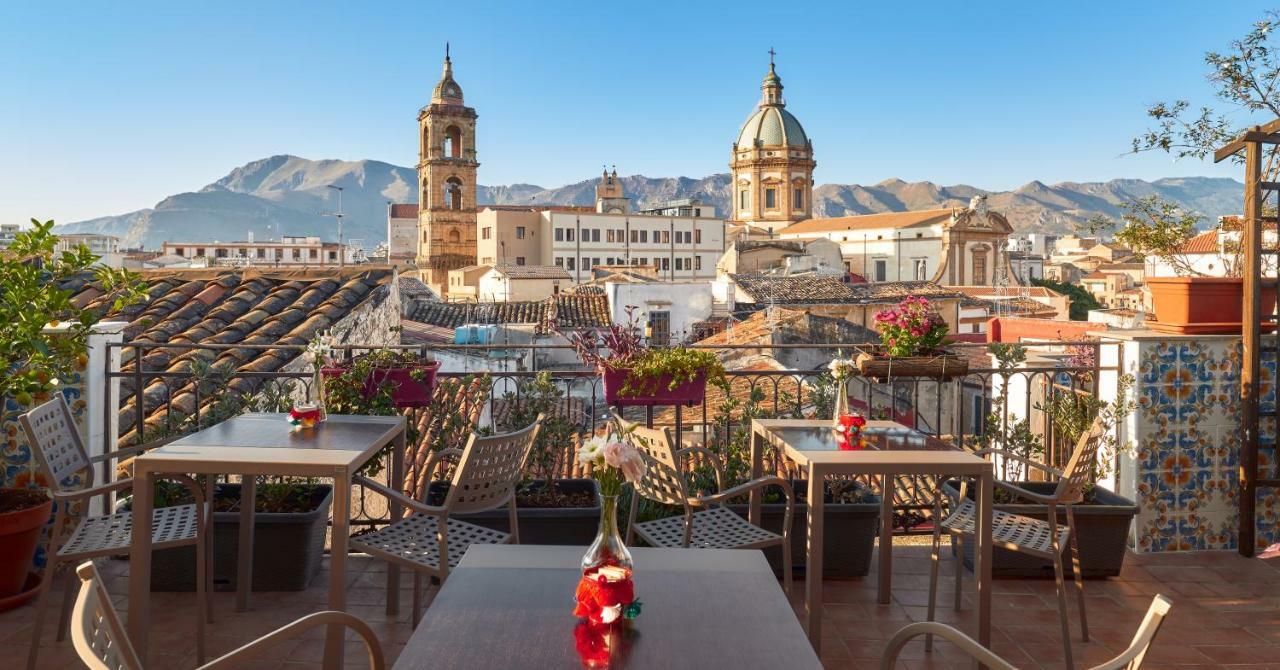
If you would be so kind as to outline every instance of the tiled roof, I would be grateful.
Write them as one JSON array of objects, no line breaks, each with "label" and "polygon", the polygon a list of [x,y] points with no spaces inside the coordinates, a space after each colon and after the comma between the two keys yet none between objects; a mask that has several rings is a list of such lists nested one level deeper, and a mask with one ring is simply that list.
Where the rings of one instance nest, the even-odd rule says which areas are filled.
[{"label": "tiled roof", "polygon": [[561,328],[603,328],[611,324],[606,295],[602,293],[591,294],[561,293],[540,301],[523,301],[492,303],[418,303],[410,315],[409,320],[423,325],[449,329],[470,324],[517,325],[538,325],[540,332],[553,324]]},{"label": "tiled roof", "polygon": [[825,275],[807,275],[797,276],[750,274],[735,274],[730,276],[741,289],[757,303],[766,304],[879,304],[896,301],[909,296],[920,296],[928,298],[960,297],[958,292],[931,282],[923,281],[898,282],[844,283],[837,277]]},{"label": "tiled roof", "polygon": [[1218,234],[1216,230],[1211,230],[1197,235],[1189,239],[1178,247],[1178,253],[1185,254],[1211,254],[1218,253],[1219,249],[1218,240]]},{"label": "tiled roof", "polygon": [[518,280],[529,279],[571,279],[571,275],[562,267],[551,265],[499,265],[494,268],[497,272],[504,274],[510,279]]},{"label": "tiled roof", "polygon": [[405,275],[399,276],[399,287],[402,295],[409,298],[431,300],[438,301],[440,298],[429,286],[416,277]]},{"label": "tiled roof", "polygon": [[[232,270],[228,269],[144,271],[140,273],[151,300],[119,311],[111,310],[114,294],[105,294],[93,284],[82,285],[73,299],[108,320],[129,322],[124,329],[124,341],[162,344],[303,345],[320,331],[329,330],[357,307],[371,300],[386,299],[393,272],[389,269],[339,271],[331,268],[287,271]],[[190,373],[197,361],[205,361],[214,372],[277,372],[300,354],[300,350],[233,347],[220,351],[161,348],[148,350],[142,361],[142,370],[180,375]],[[144,375],[143,407],[144,423],[149,430],[164,426],[170,410],[186,418],[197,411],[197,396],[201,409],[219,400],[207,391],[198,397],[194,385],[178,375],[165,380]],[[127,445],[134,442],[138,408],[132,378],[121,379],[120,442]],[[237,395],[256,393],[262,385],[261,378],[235,377],[226,390]],[[133,350],[123,348],[122,372],[136,370]]]},{"label": "tiled roof", "polygon": [[416,219],[419,215],[419,207],[417,203],[398,204],[391,204],[389,215],[392,218],[409,218]]},{"label": "tiled roof", "polygon": [[807,219],[797,222],[778,231],[779,234],[822,233],[889,228],[903,228],[920,225],[940,224],[948,221],[956,210],[951,208],[903,212],[896,212],[840,217]]}]

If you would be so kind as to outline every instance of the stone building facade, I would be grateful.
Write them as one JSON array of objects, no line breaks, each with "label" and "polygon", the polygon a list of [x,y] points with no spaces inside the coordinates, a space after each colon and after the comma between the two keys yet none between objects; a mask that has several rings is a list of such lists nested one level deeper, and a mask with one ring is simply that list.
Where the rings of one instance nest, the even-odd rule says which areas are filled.
[{"label": "stone building facade", "polygon": [[475,109],[464,105],[463,92],[453,77],[451,61],[447,47],[442,77],[434,89],[430,104],[419,111],[420,160],[418,164],[419,192],[419,226],[417,264],[424,282],[444,298],[448,296],[448,271],[476,263],[476,182],[478,165],[475,140],[477,114]]}]

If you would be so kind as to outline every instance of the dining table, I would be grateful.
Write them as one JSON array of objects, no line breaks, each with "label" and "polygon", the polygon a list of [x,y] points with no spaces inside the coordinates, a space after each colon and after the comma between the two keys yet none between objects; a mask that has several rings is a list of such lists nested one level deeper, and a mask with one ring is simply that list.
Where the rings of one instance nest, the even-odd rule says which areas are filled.
[{"label": "dining table", "polygon": [[[151,529],[155,475],[162,473],[204,475],[207,496],[211,501],[215,477],[238,474],[241,478],[236,589],[236,610],[243,611],[250,607],[256,478],[266,475],[333,479],[332,523],[328,610],[345,610],[346,564],[353,475],[390,445],[391,482],[403,480],[407,422],[405,416],[330,415],[321,423],[308,429],[292,426],[286,413],[245,413],[216,424],[139,455],[134,459],[133,519],[129,579],[128,635],[144,664],[147,656],[150,615]],[[333,624],[326,633],[325,668],[342,667],[344,628]],[[387,575],[389,593],[399,593],[399,572],[392,566]],[[401,518],[404,509],[393,503],[389,511],[393,523]],[[389,613],[395,603],[388,601]]]},{"label": "dining table", "polygon": [[[992,463],[945,441],[892,421],[868,421],[862,430],[863,446],[852,445],[836,436],[832,420],[794,419],[753,419],[750,453],[752,479],[763,476],[765,450],[794,463],[807,476],[807,545],[805,588],[805,619],[808,638],[816,651],[821,647],[825,481],[828,476],[863,476],[880,478],[882,495],[879,537],[877,602],[887,605],[891,600],[894,479],[900,475],[970,477],[975,479],[978,517],[974,563],[977,585],[977,640],[984,646],[990,647],[991,629],[992,532],[994,475]],[[750,492],[748,513],[751,524],[761,524],[762,499],[759,488]]]},{"label": "dining table", "polygon": [[733,668],[737,670],[819,670],[822,666],[761,550],[631,548],[635,594],[642,604],[640,616],[605,626],[593,626],[573,615],[575,589],[582,577],[581,562],[585,546],[471,545],[437,593],[422,622],[399,655],[393,670],[506,670],[510,668],[612,668],[632,670],[671,670],[675,668]]}]

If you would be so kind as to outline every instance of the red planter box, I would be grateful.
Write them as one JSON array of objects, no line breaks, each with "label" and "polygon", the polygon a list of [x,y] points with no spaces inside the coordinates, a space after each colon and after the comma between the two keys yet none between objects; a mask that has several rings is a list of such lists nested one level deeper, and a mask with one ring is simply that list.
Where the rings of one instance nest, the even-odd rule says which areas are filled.
[{"label": "red planter box", "polygon": [[[674,389],[669,389],[671,376],[664,376],[658,380],[653,394],[637,396],[622,396],[621,391],[626,384],[629,370],[621,369],[601,368],[606,405],[612,406],[649,406],[686,405],[691,406],[701,404],[705,395],[706,385],[705,375],[701,375],[693,380],[680,384]],[[647,388],[654,385],[646,384]]]},{"label": "red planter box", "polygon": [[[428,364],[406,367],[375,369],[366,378],[364,388],[366,396],[373,396],[384,382],[392,384],[392,400],[397,408],[415,408],[429,406],[436,386],[436,377],[440,364],[438,360]],[[349,370],[343,368],[323,368],[321,372],[322,376],[331,378],[340,376]],[[423,370],[423,381],[414,380],[412,376],[415,370]]]}]

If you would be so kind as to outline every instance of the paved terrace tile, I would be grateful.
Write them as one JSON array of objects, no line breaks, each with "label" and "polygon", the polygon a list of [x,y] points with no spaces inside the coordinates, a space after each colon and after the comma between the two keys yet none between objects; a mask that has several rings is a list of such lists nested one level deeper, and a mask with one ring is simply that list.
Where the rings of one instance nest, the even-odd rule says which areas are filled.
[{"label": "paved terrace tile", "polygon": [[[1155,593],[1170,595],[1175,604],[1143,669],[1192,670],[1218,668],[1232,670],[1280,668],[1280,562],[1245,559],[1227,551],[1192,554],[1129,555],[1121,578],[1086,583],[1092,641],[1080,642],[1074,608],[1070,610],[1078,667],[1087,667],[1112,657],[1127,645]],[[895,548],[893,603],[876,604],[875,575],[851,581],[827,581],[822,659],[827,668],[876,668],[887,639],[904,624],[925,619],[928,582],[928,547],[909,545]],[[1033,670],[1063,667],[1053,580],[1008,579],[995,581],[993,649],[1019,667]],[[327,597],[327,558],[325,570],[306,591],[255,594],[252,611],[235,614],[233,593],[214,593],[217,621],[208,627],[210,653],[223,653],[306,614],[324,609]],[[393,663],[412,633],[408,609],[412,579],[403,579],[402,614],[389,618],[383,611],[385,563],[357,555],[349,561],[348,596],[351,611],[368,622],[382,641],[389,663]],[[152,668],[194,668],[193,636],[194,594],[154,593],[154,615]],[[323,643],[323,628],[302,639],[282,644],[245,669],[319,669]],[[898,667],[910,670],[971,668],[954,646],[938,641],[933,654],[925,654],[921,640],[906,648]],[[975,623],[972,575],[966,573],[964,608],[959,614],[949,607],[953,561],[943,560],[938,619],[971,632]],[[10,659],[23,659],[29,642],[32,608],[28,606],[0,614],[0,639]],[[40,659],[41,668],[79,667],[70,641],[54,642],[55,613],[49,620]],[[127,613],[127,561],[103,560],[99,562],[117,607]],[[353,641],[347,647],[347,667],[365,667],[362,646]],[[791,599],[798,614],[803,608],[799,587]],[[435,596],[435,587],[426,587],[426,602]],[[61,598],[55,590],[50,601],[55,607]]]}]

